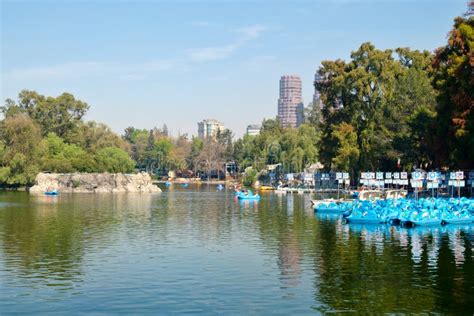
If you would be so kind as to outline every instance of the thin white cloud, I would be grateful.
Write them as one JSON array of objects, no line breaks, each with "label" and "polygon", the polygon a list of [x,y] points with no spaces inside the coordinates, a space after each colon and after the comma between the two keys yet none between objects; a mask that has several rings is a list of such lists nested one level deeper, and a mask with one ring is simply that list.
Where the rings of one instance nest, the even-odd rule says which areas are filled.
[{"label": "thin white cloud", "polygon": [[263,25],[257,24],[254,25],[237,29],[237,33],[241,35],[232,42],[232,43],[224,45],[198,48],[195,48],[188,50],[188,54],[189,58],[193,61],[202,62],[223,59],[230,57],[233,53],[248,42],[257,38],[267,29]]},{"label": "thin white cloud", "polygon": [[253,39],[259,37],[263,31],[264,32],[267,28],[265,26],[258,24],[255,25],[241,28],[238,31],[243,34],[244,34],[247,39]]},{"label": "thin white cloud", "polygon": [[219,46],[199,48],[192,49],[188,50],[188,54],[189,58],[193,61],[200,62],[216,60],[227,58],[237,49],[239,48],[240,44],[236,43],[223,46]]}]

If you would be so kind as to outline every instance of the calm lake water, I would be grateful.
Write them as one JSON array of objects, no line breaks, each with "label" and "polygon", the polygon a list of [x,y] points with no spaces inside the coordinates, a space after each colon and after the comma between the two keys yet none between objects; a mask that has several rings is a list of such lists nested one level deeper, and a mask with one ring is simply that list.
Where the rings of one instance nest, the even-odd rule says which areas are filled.
[{"label": "calm lake water", "polygon": [[79,312],[110,313],[128,312],[137,313],[272,314],[295,314],[352,311],[379,313],[384,312],[447,312],[457,314],[472,314],[474,310],[474,225],[437,227],[425,229],[406,229],[381,225],[365,226],[343,224],[341,219],[313,213],[308,195],[279,196],[272,193],[265,194],[259,203],[234,201],[232,191],[217,192],[214,185],[184,189],[176,187],[155,195],[62,194],[57,197],[37,196],[19,192],[0,193],[0,313],[68,313]]}]

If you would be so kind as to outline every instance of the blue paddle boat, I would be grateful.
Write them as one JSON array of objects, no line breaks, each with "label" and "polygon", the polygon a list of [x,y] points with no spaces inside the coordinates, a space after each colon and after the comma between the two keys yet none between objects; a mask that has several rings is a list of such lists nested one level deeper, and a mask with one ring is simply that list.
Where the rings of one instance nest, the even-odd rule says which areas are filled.
[{"label": "blue paddle boat", "polygon": [[57,189],[53,190],[51,190],[44,192],[45,195],[52,196],[57,196],[59,193]]},{"label": "blue paddle boat", "polygon": [[238,199],[241,200],[258,200],[260,199],[260,195],[258,193],[256,194],[252,194],[254,193],[250,190],[248,190],[247,193],[241,192],[237,195]]}]

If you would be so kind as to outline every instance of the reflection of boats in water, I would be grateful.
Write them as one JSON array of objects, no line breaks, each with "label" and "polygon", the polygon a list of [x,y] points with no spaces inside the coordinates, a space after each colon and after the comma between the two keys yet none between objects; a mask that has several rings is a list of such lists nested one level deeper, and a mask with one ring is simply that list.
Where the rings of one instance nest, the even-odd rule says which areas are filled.
[{"label": "reflection of boats in water", "polygon": [[325,220],[336,220],[341,218],[340,214],[336,213],[328,212],[314,212],[314,216],[318,218],[318,219]]},{"label": "reflection of boats in water", "polygon": [[359,233],[363,231],[369,233],[390,233],[390,230],[391,226],[387,225],[374,225],[363,223],[355,223],[351,225],[349,225],[350,229],[350,231]]}]

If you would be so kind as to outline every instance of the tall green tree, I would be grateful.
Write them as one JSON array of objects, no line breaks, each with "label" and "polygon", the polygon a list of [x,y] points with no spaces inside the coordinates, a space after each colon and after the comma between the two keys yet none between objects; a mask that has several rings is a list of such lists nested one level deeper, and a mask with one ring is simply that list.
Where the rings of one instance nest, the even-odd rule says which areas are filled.
[{"label": "tall green tree", "polygon": [[57,97],[46,97],[34,91],[22,90],[18,96],[18,104],[8,98],[5,105],[1,110],[7,116],[20,112],[28,114],[41,128],[43,135],[53,132],[63,138],[65,137],[75,129],[89,108],[88,104],[80,100],[75,99],[73,95],[69,93],[64,93]]},{"label": "tall green tree", "polygon": [[440,91],[437,101],[436,133],[436,150],[438,154],[436,165],[441,167],[446,165],[458,168],[474,168],[474,65],[474,18],[473,14],[474,5],[472,1],[465,16],[455,18],[453,28],[449,33],[447,45],[438,49],[435,54],[433,65],[435,72],[434,85]]},{"label": "tall green tree", "polygon": [[41,139],[41,131],[39,127],[26,113],[16,112],[6,117],[0,124],[0,184],[11,186],[19,186],[32,184],[36,176],[40,169],[39,162],[39,158],[41,154],[41,149],[40,145]]},{"label": "tall green tree", "polygon": [[[344,123],[351,125],[356,135],[359,160],[355,168],[360,169],[374,170],[379,168],[387,170],[394,169],[397,161],[402,158],[407,165],[413,165],[431,159],[426,149],[429,143],[427,136],[428,131],[414,130],[421,127],[413,122],[421,112],[428,117],[433,117],[436,93],[430,84],[429,70],[431,58],[431,54],[427,52],[412,51],[406,48],[401,48],[394,50],[379,50],[369,43],[363,43],[360,48],[352,53],[350,63],[340,60],[323,62],[318,72],[321,79],[315,82],[315,87],[320,91],[323,104],[324,123],[322,127],[321,158],[325,166],[329,167],[334,161],[340,144],[334,136],[334,131]],[[418,140],[426,143],[412,150],[417,154],[408,155],[404,146],[408,140]],[[429,119],[425,126],[431,126]]]}]

